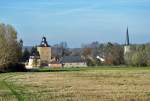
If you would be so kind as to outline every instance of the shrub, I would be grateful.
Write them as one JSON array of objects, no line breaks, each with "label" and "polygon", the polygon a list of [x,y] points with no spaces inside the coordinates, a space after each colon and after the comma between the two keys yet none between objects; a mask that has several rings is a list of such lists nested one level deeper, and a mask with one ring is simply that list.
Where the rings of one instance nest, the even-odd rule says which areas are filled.
[{"label": "shrub", "polygon": [[1,74],[2,73],[7,72],[26,72],[27,71],[24,64],[14,63],[15,64],[9,63],[11,64],[6,64],[1,66],[0,69]]}]

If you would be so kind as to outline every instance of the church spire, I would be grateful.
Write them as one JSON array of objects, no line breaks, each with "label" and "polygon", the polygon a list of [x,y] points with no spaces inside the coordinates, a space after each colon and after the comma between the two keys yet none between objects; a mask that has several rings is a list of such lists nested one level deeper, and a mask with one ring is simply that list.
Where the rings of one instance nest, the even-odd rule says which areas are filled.
[{"label": "church spire", "polygon": [[127,26],[126,37],[126,45],[130,45],[129,37],[129,33],[128,28]]},{"label": "church spire", "polygon": [[129,33],[128,28],[127,26],[126,35],[126,42],[124,48],[124,54],[131,52],[130,51],[130,46]]}]

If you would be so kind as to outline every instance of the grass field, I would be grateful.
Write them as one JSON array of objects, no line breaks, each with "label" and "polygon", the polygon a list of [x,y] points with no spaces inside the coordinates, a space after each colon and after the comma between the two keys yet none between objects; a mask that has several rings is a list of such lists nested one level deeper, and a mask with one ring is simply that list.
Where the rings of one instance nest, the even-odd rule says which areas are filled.
[{"label": "grass field", "polygon": [[8,73],[0,74],[0,101],[150,101],[150,68],[136,68],[130,67],[126,68],[108,67],[97,67],[95,68],[81,68],[59,69],[43,69],[38,72],[16,73]]}]

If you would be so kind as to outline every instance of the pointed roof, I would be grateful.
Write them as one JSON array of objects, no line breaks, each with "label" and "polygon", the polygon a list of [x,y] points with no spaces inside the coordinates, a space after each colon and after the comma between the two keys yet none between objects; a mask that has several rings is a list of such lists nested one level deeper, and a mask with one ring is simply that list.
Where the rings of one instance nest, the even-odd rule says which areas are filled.
[{"label": "pointed roof", "polygon": [[126,45],[130,45],[129,34],[128,28],[127,26],[126,37]]},{"label": "pointed roof", "polygon": [[43,47],[50,47],[48,44],[47,39],[46,41],[46,37],[43,36],[42,39],[41,44],[38,46]]}]

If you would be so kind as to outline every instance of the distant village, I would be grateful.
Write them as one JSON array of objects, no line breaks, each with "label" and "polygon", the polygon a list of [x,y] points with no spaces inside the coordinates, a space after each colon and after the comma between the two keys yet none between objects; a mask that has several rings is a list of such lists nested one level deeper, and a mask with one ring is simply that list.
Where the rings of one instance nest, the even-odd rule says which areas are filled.
[{"label": "distant village", "polygon": [[52,48],[48,43],[45,36],[44,38],[43,36],[41,43],[36,47],[37,51],[37,53],[35,49],[35,53],[32,53],[33,55],[29,57],[29,59],[27,63],[26,62],[26,67],[29,69],[34,68],[46,66],[51,67],[57,68],[66,67],[87,67],[87,65],[83,58],[80,56],[72,56],[66,55],[65,57],[65,55],[60,57],[59,54],[64,54],[65,49],[62,49],[63,47],[61,49],[59,48]]},{"label": "distant village", "polygon": [[150,43],[138,44],[132,44],[130,43],[130,39],[128,27],[127,28],[125,33],[124,34],[125,44],[112,43],[110,42],[104,43],[100,43],[97,41],[87,44],[82,45],[81,48],[69,48],[66,42],[62,42],[58,44],[54,45],[50,45],[47,40],[48,40],[45,36],[41,37],[41,42],[37,43],[38,44],[37,46],[27,47],[23,45],[23,40],[18,40],[17,37],[17,33],[15,29],[10,25],[0,24],[0,29],[1,27],[0,34],[0,48],[0,72],[17,71],[27,71],[27,69],[31,69],[48,68],[61,68],[82,67],[86,67],[113,66],[136,66],[141,67],[146,66],[150,66]]},{"label": "distant village", "polygon": [[[61,43],[60,45],[50,46],[48,42],[47,41],[46,37],[43,36],[41,40],[41,43],[37,46],[30,48],[27,47],[23,48],[24,55],[25,59],[24,58],[26,68],[29,69],[39,68],[42,67],[61,68],[66,67],[64,68],[75,67],[84,67],[91,66],[108,65],[114,64],[115,65],[123,64],[124,59],[124,55],[130,52],[130,45],[128,29],[127,27],[126,36],[126,42],[124,45],[114,44],[113,44],[109,42],[106,44],[99,44],[98,42],[94,42],[90,45],[85,45],[82,49],[80,48],[74,49],[70,49],[67,47],[67,43]],[[115,61],[113,55],[115,54],[117,58],[116,59],[117,62],[115,64]],[[111,51],[115,51],[113,52],[111,54]],[[111,49],[116,48],[113,50]],[[110,47],[110,52],[109,50]],[[30,51],[30,55],[29,53]],[[111,58],[112,56],[113,58]]]}]

